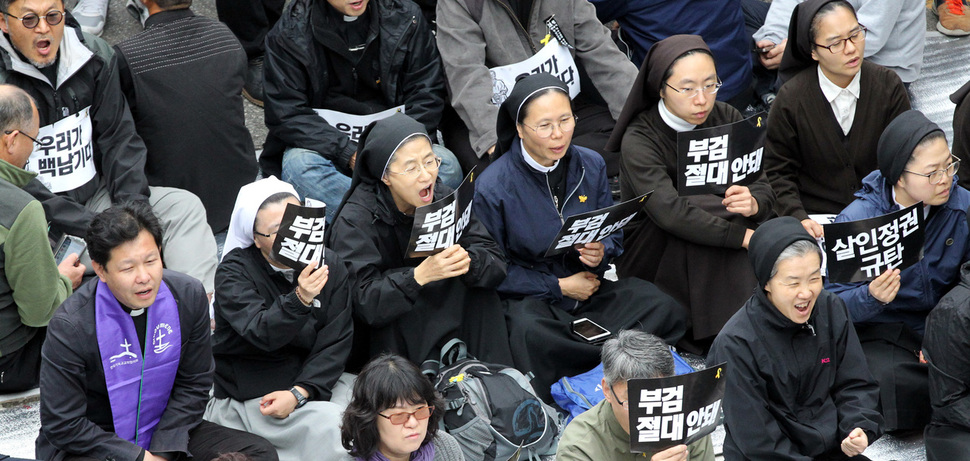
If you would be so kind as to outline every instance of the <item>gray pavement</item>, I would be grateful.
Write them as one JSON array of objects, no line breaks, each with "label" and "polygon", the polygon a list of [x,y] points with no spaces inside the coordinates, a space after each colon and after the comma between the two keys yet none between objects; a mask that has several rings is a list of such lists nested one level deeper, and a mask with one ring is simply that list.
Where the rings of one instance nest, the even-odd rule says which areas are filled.
[{"label": "gray pavement", "polygon": [[[912,87],[914,107],[926,112],[929,117],[951,133],[953,104],[947,99],[948,95],[970,77],[970,62],[955,56],[970,56],[970,38],[955,39],[944,37],[935,31],[936,18],[931,14],[927,14],[927,48],[922,76]],[[25,458],[33,458],[33,443],[40,425],[39,416],[38,391],[34,390],[23,394],[0,396],[0,453]],[[872,445],[865,454],[874,461],[889,461],[893,460],[920,461],[925,460],[922,435],[917,433],[903,436],[885,436]],[[126,12],[124,0],[110,0],[109,17],[102,37],[112,45],[141,31],[141,25]],[[262,108],[244,101],[246,124],[258,149],[265,139],[266,133]],[[195,0],[192,8],[197,14],[217,18],[214,0]],[[716,452],[720,452],[724,434],[720,427],[714,435]],[[703,365],[703,357],[688,357],[692,364],[699,367]],[[66,0],[70,9],[76,0]]]}]

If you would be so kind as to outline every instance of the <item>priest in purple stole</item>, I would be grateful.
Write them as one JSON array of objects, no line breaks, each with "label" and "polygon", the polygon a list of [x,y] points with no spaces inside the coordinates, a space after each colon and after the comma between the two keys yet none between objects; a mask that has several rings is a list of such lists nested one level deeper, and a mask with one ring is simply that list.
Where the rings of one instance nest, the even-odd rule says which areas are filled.
[{"label": "priest in purple stole", "polygon": [[224,453],[240,452],[257,461],[278,461],[274,447],[259,436],[227,428],[202,420],[213,378],[207,299],[201,283],[190,277],[164,269],[161,255],[162,229],[147,203],[133,202],[105,210],[92,221],[85,238],[98,279],[87,282],[60,306],[50,323],[42,353],[41,378],[41,427],[35,448],[38,460],[180,461],[189,459],[208,461]]}]

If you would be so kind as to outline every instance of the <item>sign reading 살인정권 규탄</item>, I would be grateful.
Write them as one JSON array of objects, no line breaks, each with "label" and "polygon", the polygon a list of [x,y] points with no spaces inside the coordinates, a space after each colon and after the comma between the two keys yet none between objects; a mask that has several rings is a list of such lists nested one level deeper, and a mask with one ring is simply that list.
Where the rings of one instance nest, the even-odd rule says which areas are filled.
[{"label": "sign reading \uc0b4\uc778\uc815\uad8c \uaddc\ud0c4", "polygon": [[316,262],[318,268],[325,264],[324,256],[325,252],[324,238],[326,221],[325,214],[326,206],[321,202],[308,199],[305,206],[287,204],[272,250],[273,256],[287,266],[300,272],[311,262]]},{"label": "sign reading \uc0b4\uc778\uc815\uad8c \uaddc\ud0c4", "polygon": [[845,283],[869,281],[877,277],[887,270],[897,268],[904,269],[920,261],[923,255],[924,227],[923,204],[921,202],[904,209],[876,217],[862,220],[827,224],[823,225],[828,282]]},{"label": "sign reading \uc0b4\uc778\uc815\uad8c \uaddc\ud0c4", "polygon": [[677,134],[678,172],[677,189],[680,196],[711,194],[722,194],[732,185],[749,185],[762,175],[763,153],[766,131],[766,114],[762,112],[737,122],[705,129],[681,132]]},{"label": "sign reading \uc0b4\uc778\uc815\uad8c \uaddc\ud0c4", "polygon": [[430,256],[440,252],[458,242],[465,229],[470,222],[474,192],[474,179],[475,171],[473,167],[457,189],[443,198],[427,205],[417,208],[414,215],[414,223],[407,250],[408,258]]},{"label": "sign reading \uc0b4\uc778\uc815\uad8c \uaddc\ud0c4", "polygon": [[593,242],[597,242],[620,230],[636,216],[643,209],[644,203],[653,191],[612,206],[592,211],[569,216],[564,222],[552,243],[545,253],[545,257],[549,257],[567,252],[576,245],[582,245]]},{"label": "sign reading \uc0b4\uc778\uc815\uad8c \uaddc\ud0c4", "polygon": [[700,371],[665,378],[628,380],[629,421],[631,453],[657,452],[678,445],[692,443],[713,432],[722,420],[721,403],[724,394],[726,362]]}]

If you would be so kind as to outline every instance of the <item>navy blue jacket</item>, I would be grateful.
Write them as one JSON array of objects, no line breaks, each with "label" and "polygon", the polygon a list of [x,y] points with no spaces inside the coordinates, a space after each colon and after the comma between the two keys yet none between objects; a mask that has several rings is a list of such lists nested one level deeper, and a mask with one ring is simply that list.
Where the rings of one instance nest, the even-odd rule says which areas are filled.
[{"label": "navy blue jacket", "polygon": [[617,20],[632,49],[634,63],[638,66],[642,64],[649,49],[654,43],[676,34],[693,34],[702,36],[714,55],[718,73],[724,84],[716,98],[721,101],[729,100],[749,87],[752,77],[751,47],[753,39],[746,34],[740,0],[706,0],[684,1],[654,0],[589,0],[596,8],[598,18],[604,22]]},{"label": "navy blue jacket", "polygon": [[[922,336],[926,316],[946,293],[960,281],[960,265],[970,257],[970,243],[968,239],[967,209],[970,204],[970,192],[958,185],[955,177],[949,199],[944,205],[932,208],[925,225],[924,257],[921,261],[901,272],[901,286],[894,300],[884,305],[869,294],[867,282],[844,284],[826,283],[826,289],[838,294],[846,303],[853,321],[857,323],[904,323]],[[877,169],[864,178],[862,189],[856,193],[856,199],[838,215],[836,222],[852,221],[880,216],[900,209],[892,197],[892,189]]]},{"label": "navy blue jacket", "polygon": [[622,253],[622,231],[613,234],[602,241],[605,247],[605,255],[599,267],[590,269],[580,262],[578,252],[574,250],[549,258],[543,256],[563,224],[565,217],[613,205],[607,179],[605,162],[600,155],[591,150],[573,145],[569,147],[569,162],[566,177],[566,195],[561,213],[557,210],[545,174],[532,169],[524,160],[520,141],[515,141],[509,150],[486,169],[477,181],[473,207],[474,212],[506,254],[509,261],[507,278],[498,286],[499,293],[506,297],[536,297],[555,305],[564,301],[557,279],[588,270],[602,276],[611,260]]}]

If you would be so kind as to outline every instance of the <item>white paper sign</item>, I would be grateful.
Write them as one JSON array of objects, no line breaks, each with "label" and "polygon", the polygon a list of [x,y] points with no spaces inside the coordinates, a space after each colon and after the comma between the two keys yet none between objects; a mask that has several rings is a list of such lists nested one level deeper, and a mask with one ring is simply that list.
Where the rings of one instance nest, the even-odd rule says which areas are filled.
[{"label": "white paper sign", "polygon": [[52,124],[40,128],[37,139],[41,145],[35,144],[25,169],[38,173],[38,179],[54,193],[69,191],[81,186],[96,176],[96,167],[93,159],[92,126],[90,115],[90,105],[79,112]]},{"label": "white paper sign", "polygon": [[501,105],[506,99],[520,76],[541,73],[548,73],[557,77],[565,83],[569,89],[570,98],[575,98],[581,91],[580,85],[579,72],[576,64],[568,49],[560,44],[555,38],[551,38],[547,45],[533,56],[518,63],[495,67],[489,70],[493,83],[493,95],[490,102],[495,105]]},{"label": "white paper sign", "polygon": [[359,138],[365,128],[371,123],[389,117],[397,112],[405,113],[405,106],[403,104],[374,114],[366,115],[354,115],[326,109],[314,109],[315,112],[332,126],[350,137],[353,142],[359,142]]}]

